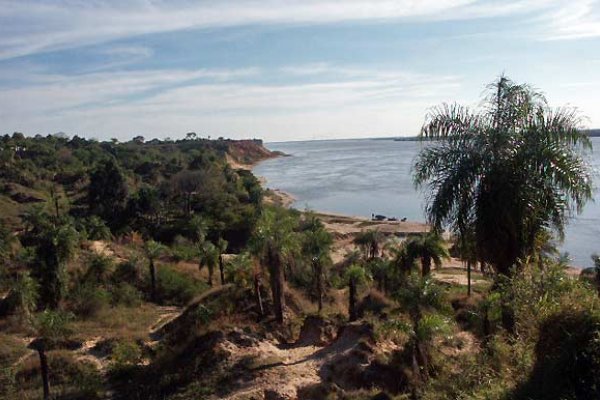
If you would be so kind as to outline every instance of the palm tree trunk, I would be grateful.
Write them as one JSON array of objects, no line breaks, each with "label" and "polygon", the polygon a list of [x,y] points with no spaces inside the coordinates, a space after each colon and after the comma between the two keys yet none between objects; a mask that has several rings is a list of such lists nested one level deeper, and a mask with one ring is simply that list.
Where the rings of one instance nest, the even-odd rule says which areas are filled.
[{"label": "palm tree trunk", "polygon": [[212,261],[208,263],[208,282],[207,280],[208,285],[212,287],[213,285],[213,280],[214,266],[211,264],[213,263]]},{"label": "palm tree trunk", "polygon": [[151,298],[153,302],[156,302],[156,297],[157,299],[156,292],[156,269],[153,260],[150,260],[150,267],[151,289]]},{"label": "palm tree trunk", "polygon": [[271,281],[273,301],[275,316],[278,323],[283,323],[284,319],[284,312],[285,302],[283,290],[284,284],[284,272],[281,263],[281,257],[271,249],[269,249],[269,264],[271,269],[270,273],[271,277]]},{"label": "palm tree trunk", "polygon": [[468,297],[472,296],[471,295],[471,261],[469,260],[467,260],[467,280],[468,282],[467,287]]},{"label": "palm tree trunk", "polygon": [[431,258],[427,257],[423,257],[422,259],[421,257],[422,269],[422,276],[425,277],[429,275],[431,271]]},{"label": "palm tree trunk", "polygon": [[40,365],[43,387],[43,399],[46,400],[50,398],[49,375],[49,370],[47,358],[45,351],[44,345],[43,344],[38,347],[38,353],[40,361]]},{"label": "palm tree trunk", "polygon": [[255,296],[260,316],[264,316],[264,311],[261,293],[261,289],[260,278],[258,274],[259,273],[255,273],[253,278],[254,284],[254,288]]},{"label": "palm tree trunk", "polygon": [[319,315],[322,311],[323,307],[323,286],[322,267],[320,262],[316,261],[315,265],[315,269],[317,281],[317,291],[318,309]]},{"label": "palm tree trunk", "polygon": [[220,271],[221,285],[225,285],[224,267],[223,255],[221,254],[219,254],[219,267]]},{"label": "palm tree trunk", "polygon": [[356,283],[354,279],[350,279],[349,284],[349,321],[352,322],[357,320],[356,304],[357,300],[356,298],[357,294],[356,291],[357,293]]}]

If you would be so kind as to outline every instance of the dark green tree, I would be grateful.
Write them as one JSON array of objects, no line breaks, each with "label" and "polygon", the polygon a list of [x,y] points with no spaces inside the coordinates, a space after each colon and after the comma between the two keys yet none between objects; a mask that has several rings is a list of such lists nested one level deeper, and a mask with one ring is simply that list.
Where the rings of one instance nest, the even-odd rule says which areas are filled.
[{"label": "dark green tree", "polygon": [[303,239],[302,248],[303,252],[308,258],[312,267],[313,277],[313,285],[317,294],[318,311],[321,312],[323,307],[323,298],[325,291],[325,287],[324,283],[325,277],[325,268],[331,264],[330,252],[333,241],[331,234],[325,228],[322,222],[315,216],[309,213],[303,225]]},{"label": "dark green tree", "polygon": [[115,160],[111,158],[99,164],[95,170],[90,175],[90,182],[88,187],[87,202],[91,214],[97,215],[104,219],[112,228],[118,223],[127,202],[128,192],[127,184],[123,173]]},{"label": "dark green tree", "polygon": [[423,148],[414,165],[414,179],[417,186],[425,186],[429,193],[427,208],[428,220],[437,228],[447,225],[460,235],[465,229],[473,229],[478,258],[494,267],[501,274],[509,274],[511,267],[527,257],[533,250],[536,236],[543,230],[551,229],[561,237],[566,220],[572,211],[580,211],[593,192],[590,170],[583,157],[584,150],[591,148],[591,143],[585,133],[581,131],[581,119],[576,111],[565,108],[551,109],[542,94],[525,85],[516,84],[502,75],[497,81],[488,86],[488,93],[481,108],[476,111],[459,105],[442,105],[431,110],[422,129],[422,137],[435,140]]},{"label": "dark green tree", "polygon": [[153,240],[149,240],[144,243],[143,249],[145,257],[148,261],[151,287],[151,297],[152,301],[157,302],[157,294],[156,261],[160,256],[164,254],[166,250],[165,246],[160,243]]},{"label": "dark green tree", "polygon": [[297,220],[291,216],[287,210],[264,209],[252,239],[251,247],[253,252],[259,259],[262,265],[265,265],[269,271],[272,295],[276,320],[282,324],[284,318],[285,302],[284,293],[285,289],[284,268],[284,260],[294,253],[298,245],[298,241],[297,236],[294,230],[297,225]]},{"label": "dark green tree", "polygon": [[432,261],[436,267],[440,267],[443,259],[449,259],[449,253],[441,236],[437,232],[432,232],[423,235],[410,237],[404,244],[408,258],[407,262],[410,263],[417,259],[421,261],[422,275],[424,277],[430,274]]},{"label": "dark green tree", "polygon": [[34,241],[36,248],[35,267],[33,273],[34,277],[38,280],[40,287],[40,300],[43,305],[52,309],[56,309],[59,305],[65,293],[66,289],[67,280],[65,269],[67,263],[76,253],[78,244],[80,239],[79,234],[69,221],[52,221],[48,219],[41,225],[37,226]]}]

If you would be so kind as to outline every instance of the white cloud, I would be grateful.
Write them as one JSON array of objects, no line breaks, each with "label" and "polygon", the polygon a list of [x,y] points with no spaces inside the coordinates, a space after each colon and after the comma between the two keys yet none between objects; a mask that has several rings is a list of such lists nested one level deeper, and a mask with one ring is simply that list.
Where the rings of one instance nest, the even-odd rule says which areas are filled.
[{"label": "white cloud", "polygon": [[143,34],[199,28],[222,27],[255,24],[293,24],[394,19],[433,20],[464,19],[509,15],[535,12],[539,13],[556,12],[568,4],[568,11],[563,20],[574,19],[583,25],[573,31],[565,27],[564,37],[597,33],[596,23],[588,20],[589,0],[572,0],[568,3],[563,0],[505,0],[501,1],[463,0],[325,0],[321,1],[311,0],[232,0],[212,2],[206,1],[164,0],[92,1],[67,0],[52,2],[29,0],[4,0],[0,9],[0,60],[41,52],[99,43]]},{"label": "white cloud", "polygon": [[[276,85],[246,82],[244,78],[260,74],[261,70],[251,68],[235,70],[160,71],[97,73],[74,77],[48,77],[48,82],[41,79],[29,86],[0,91],[0,118],[3,122],[3,129],[34,134],[58,131],[76,132],[103,137],[118,135],[128,137],[133,132],[167,136],[172,131],[206,130],[219,134],[232,133],[248,137],[260,127],[260,133],[274,139],[274,132],[282,132],[286,120],[290,135],[307,132],[326,134],[335,131],[365,135],[365,124],[371,126],[370,132],[389,130],[391,126],[416,126],[414,121],[422,119],[423,110],[441,97],[452,98],[460,87],[460,79],[452,76],[436,76],[406,72],[380,71],[328,66],[319,82],[298,82]],[[327,71],[347,71],[347,76],[327,76]],[[285,71],[262,71],[263,76],[273,76]],[[375,116],[377,120],[360,120]]]}]

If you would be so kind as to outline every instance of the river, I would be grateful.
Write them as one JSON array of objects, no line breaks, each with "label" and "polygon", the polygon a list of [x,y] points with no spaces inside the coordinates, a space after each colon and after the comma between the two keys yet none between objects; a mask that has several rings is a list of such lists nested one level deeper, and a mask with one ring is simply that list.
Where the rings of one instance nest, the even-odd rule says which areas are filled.
[{"label": "river", "polygon": [[[353,215],[368,216],[374,213],[417,221],[424,221],[424,194],[415,189],[412,182],[411,169],[414,160],[422,146],[421,142],[368,139],[354,140],[340,140],[267,143],[266,147],[286,153],[290,157],[281,157],[264,161],[254,168],[254,173],[265,178],[268,187],[281,189],[293,195],[297,201],[292,206],[299,209],[309,208],[315,210]],[[591,200],[585,207],[583,213],[573,218],[567,226],[564,244],[560,245],[561,252],[568,252],[573,265],[581,267],[592,267],[591,254],[600,251],[600,205]],[[600,165],[600,153],[592,153],[589,160],[595,172],[594,178],[596,182]],[[600,148],[600,138],[591,138],[595,148]]]}]

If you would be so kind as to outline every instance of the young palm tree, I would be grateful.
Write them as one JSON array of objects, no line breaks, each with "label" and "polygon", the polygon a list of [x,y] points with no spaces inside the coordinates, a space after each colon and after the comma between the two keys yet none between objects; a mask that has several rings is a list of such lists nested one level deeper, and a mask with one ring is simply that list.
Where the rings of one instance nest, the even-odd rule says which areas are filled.
[{"label": "young palm tree", "polygon": [[47,223],[36,227],[35,241],[36,245],[36,260],[40,267],[35,273],[40,285],[40,300],[46,306],[52,309],[57,309],[64,294],[66,286],[64,269],[68,261],[73,258],[77,250],[77,246],[79,239],[79,235],[70,222],[47,220]]},{"label": "young palm tree", "polygon": [[202,266],[206,265],[208,269],[208,278],[207,282],[209,286],[213,286],[213,278],[215,267],[219,264],[221,252],[219,248],[209,241],[205,241],[201,246],[199,253],[199,269],[201,270]]},{"label": "young palm tree", "polygon": [[502,75],[497,81],[488,86],[488,94],[480,110],[472,110],[459,105],[442,105],[431,110],[422,129],[422,138],[439,139],[424,147],[414,164],[414,180],[417,187],[426,186],[429,192],[427,211],[429,221],[437,228],[447,225],[460,236],[465,229],[473,229],[478,258],[494,267],[500,274],[509,274],[510,268],[531,253],[537,233],[550,227],[561,237],[567,217],[573,211],[580,211],[592,193],[590,169],[583,158],[585,150],[591,148],[591,142],[580,129],[581,119],[577,112],[566,108],[551,109],[542,95],[527,85],[518,85]]},{"label": "young palm tree", "polygon": [[263,265],[266,265],[269,271],[272,294],[276,320],[282,324],[284,317],[285,301],[284,296],[285,281],[284,278],[284,260],[294,253],[298,244],[297,236],[294,230],[298,222],[285,211],[278,211],[274,209],[264,209],[253,236],[251,245],[253,253],[257,255]]},{"label": "young palm tree", "polygon": [[220,274],[221,281],[221,285],[225,285],[226,281],[225,279],[223,254],[227,251],[228,246],[228,242],[224,239],[220,236],[217,242],[217,246],[216,246],[219,252],[218,259]]},{"label": "young palm tree", "polygon": [[303,245],[302,245],[304,254],[306,254],[310,260],[313,272],[314,284],[317,293],[318,311],[320,313],[323,307],[324,285],[324,268],[331,263],[330,251],[333,240],[330,233],[326,230],[322,222],[316,216],[309,215],[304,227]]},{"label": "young palm tree", "polygon": [[261,289],[260,271],[256,264],[255,260],[247,253],[242,253],[226,263],[226,271],[227,281],[235,284],[241,287],[252,287],[259,314],[262,317],[264,313]]},{"label": "young palm tree", "polygon": [[381,243],[384,239],[383,235],[380,231],[376,230],[368,230],[359,233],[354,240],[354,244],[360,247],[363,251],[366,259],[373,259],[379,256]]},{"label": "young palm tree", "polygon": [[144,243],[143,251],[149,263],[149,270],[151,281],[151,298],[154,303],[157,299],[157,292],[156,267],[155,262],[166,250],[165,246],[153,240],[149,240]]},{"label": "young palm tree", "polygon": [[370,276],[363,266],[357,263],[355,263],[350,265],[348,269],[345,272],[345,278],[348,284],[349,292],[349,321],[352,322],[357,320],[358,316],[356,307],[358,298],[358,289],[360,285],[365,283],[370,280]]},{"label": "young palm tree", "polygon": [[65,339],[70,332],[68,325],[72,315],[57,311],[46,310],[37,317],[34,323],[37,333],[37,338],[30,343],[29,347],[37,351],[39,356],[43,388],[43,399],[46,400],[50,398],[49,368],[47,358],[46,351],[52,348],[61,340]]},{"label": "young palm tree", "polygon": [[413,237],[407,240],[405,244],[407,257],[414,262],[417,259],[421,260],[422,274],[423,277],[430,275],[432,260],[437,269],[441,266],[443,259],[448,259],[450,256],[442,238],[437,232],[431,232],[424,235]]},{"label": "young palm tree", "polygon": [[422,278],[416,274],[412,274],[406,279],[405,283],[396,294],[397,300],[406,311],[410,319],[410,326],[403,329],[409,333],[410,339],[409,344],[412,356],[412,366],[415,379],[425,382],[429,378],[431,342],[435,335],[444,331],[447,326],[446,320],[431,311],[439,310],[443,305],[441,288],[436,285],[433,281],[426,277]]}]

